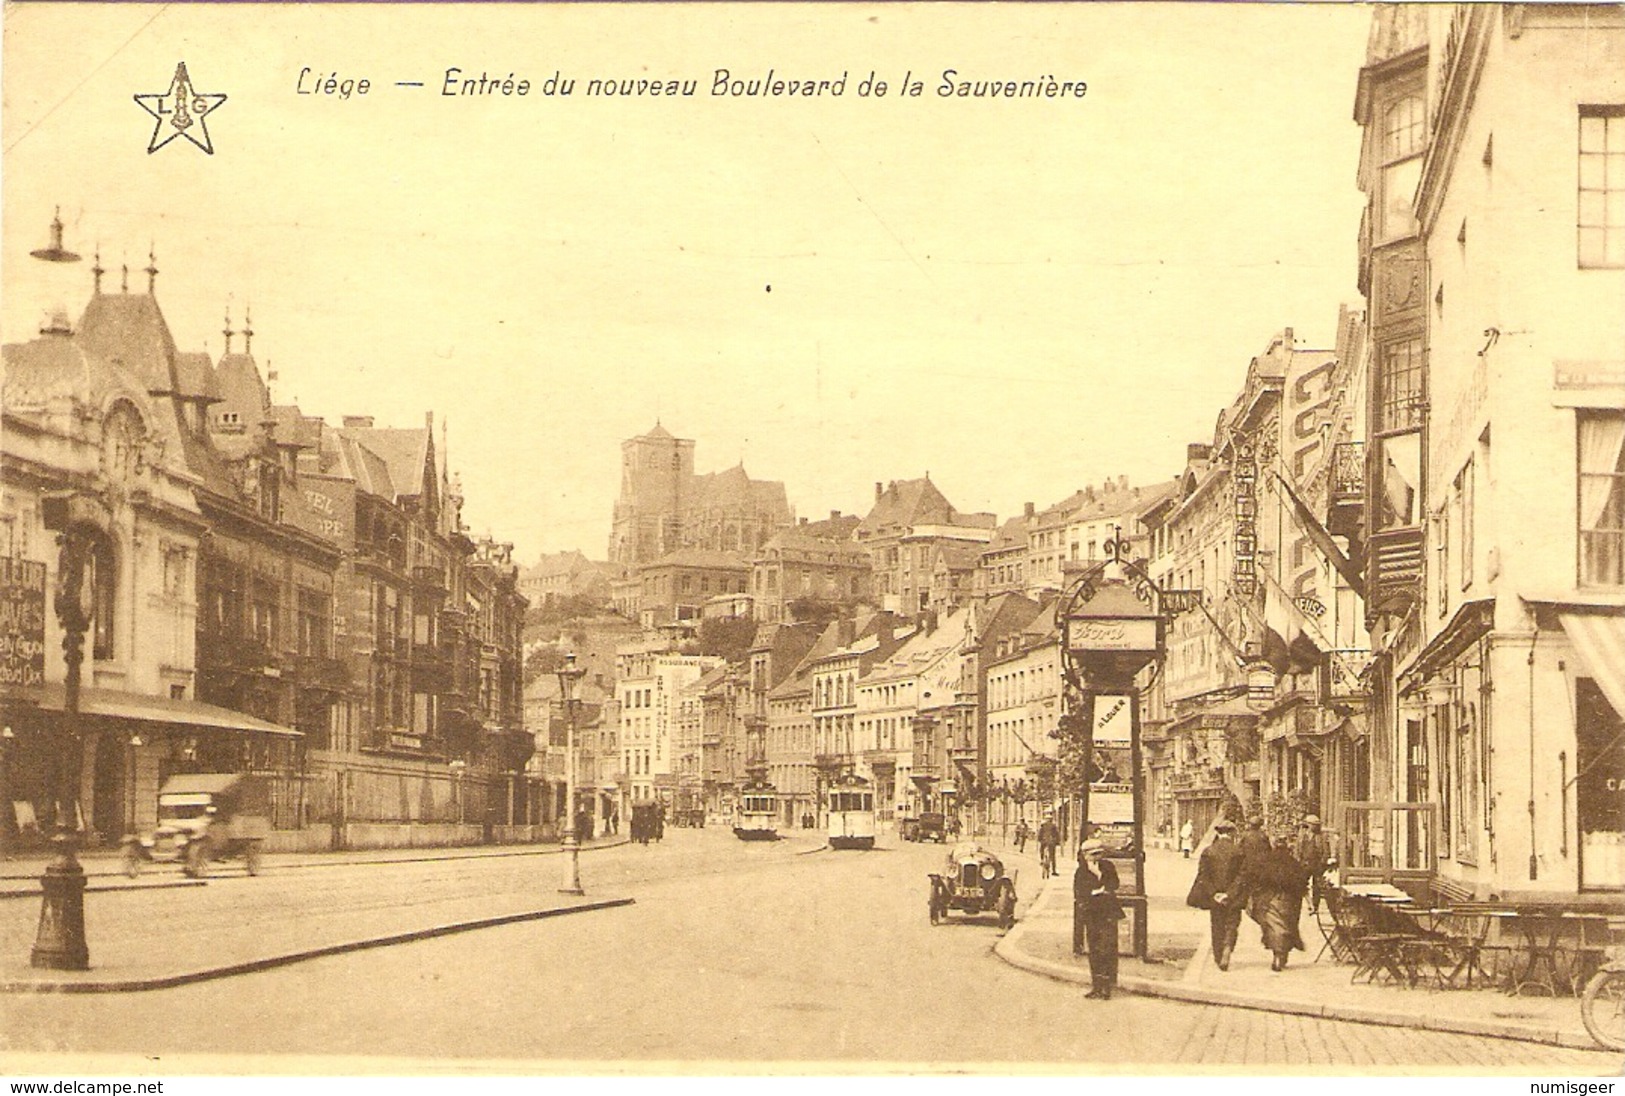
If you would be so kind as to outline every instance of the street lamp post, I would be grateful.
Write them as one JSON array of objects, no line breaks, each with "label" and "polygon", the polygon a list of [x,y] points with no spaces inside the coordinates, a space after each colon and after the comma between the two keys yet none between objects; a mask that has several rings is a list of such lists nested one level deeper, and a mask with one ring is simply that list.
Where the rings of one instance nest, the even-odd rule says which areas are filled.
[{"label": "street lamp post", "polygon": [[572,653],[566,655],[564,665],[557,670],[561,699],[566,719],[566,808],[562,843],[565,856],[565,871],[560,893],[579,896],[584,894],[579,874],[579,845],[576,825],[575,687],[586,671],[576,665],[576,656]]},{"label": "street lamp post", "polygon": [[[9,759],[10,749],[16,737],[10,724],[0,727],[0,809],[11,811]],[[9,844],[0,844],[0,859],[9,859],[11,850]],[[6,823],[0,821],[0,842],[4,841]]]},{"label": "street lamp post", "polygon": [[80,527],[82,519],[73,507],[81,499],[57,496],[44,499],[46,527],[59,531],[58,579],[54,606],[64,632],[65,679],[61,742],[53,757],[52,811],[56,856],[41,878],[43,902],[30,964],[40,969],[89,970],[88,951],[84,920],[85,872],[76,857],[78,830],[77,784],[80,778],[81,757],[78,722],[84,639],[90,624],[91,605],[87,587],[91,569],[90,542]]},{"label": "street lamp post", "polygon": [[465,811],[463,795],[463,779],[466,768],[466,762],[461,759],[454,759],[448,764],[453,780],[453,794],[456,805],[457,821],[459,832],[455,840],[461,840],[460,828],[465,822]]},{"label": "street lamp post", "polygon": [[138,758],[137,751],[144,743],[138,732],[132,734],[128,741],[130,761],[129,800],[129,824],[128,831],[132,836],[137,832],[138,820],[137,814],[136,793],[138,779]]}]

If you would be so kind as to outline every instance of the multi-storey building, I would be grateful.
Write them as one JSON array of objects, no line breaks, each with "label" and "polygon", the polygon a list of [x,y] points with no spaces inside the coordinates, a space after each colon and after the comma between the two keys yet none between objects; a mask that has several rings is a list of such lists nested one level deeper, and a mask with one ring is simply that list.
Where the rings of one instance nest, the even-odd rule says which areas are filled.
[{"label": "multi-storey building", "polygon": [[[941,618],[926,616],[924,625],[891,653],[875,655],[867,667],[852,663],[848,680],[852,693],[847,738],[838,740],[851,760],[852,769],[875,780],[877,808],[889,801],[906,811],[956,808],[967,789],[957,763],[964,758],[954,749],[975,751],[975,722],[959,710],[963,677],[963,649],[970,634],[971,612],[965,608]],[[918,734],[928,724],[931,729],[924,751]],[[952,736],[969,724],[968,735]]]},{"label": "multi-storey building", "polygon": [[868,551],[850,539],[858,521],[833,511],[829,520],[812,525],[803,520],[796,526],[777,533],[765,544],[752,562],[750,587],[757,619],[766,622],[789,621],[796,617],[793,610],[797,602],[818,602],[838,612],[850,613],[870,598],[871,565]]},{"label": "multi-storey building", "polygon": [[1058,789],[1053,785],[1058,746],[1054,735],[1061,712],[1062,686],[1059,635],[1052,612],[1040,611],[1026,627],[1009,633],[987,651],[984,703],[986,726],[986,762],[989,779],[1001,790],[1000,822],[1022,819],[1035,823],[1044,807],[1053,805]]},{"label": "multi-storey building", "polygon": [[746,595],[751,566],[737,553],[685,548],[635,568],[627,579],[611,583],[616,611],[650,629],[674,625],[692,627],[701,619],[706,603],[718,595]]},{"label": "multi-storey building", "polygon": [[[126,363],[96,352],[77,336],[64,313],[48,319],[36,339],[4,346],[3,430],[0,434],[0,551],[5,601],[3,718],[12,735],[6,749],[0,837],[7,844],[41,839],[58,818],[54,771],[62,763],[79,790],[79,824],[109,840],[154,821],[157,786],[168,773],[196,758],[196,743],[218,737],[236,744],[246,732],[291,733],[288,729],[197,702],[194,651],[198,628],[196,569],[206,524],[194,498],[185,436],[173,402],[150,393],[180,391],[172,343],[161,344],[154,358]],[[62,584],[65,558],[56,539],[69,520],[84,551],[78,601],[89,617],[83,643],[78,756],[61,757],[65,678],[64,631],[51,594]],[[151,317],[150,331],[166,333],[150,283],[133,307]],[[184,378],[202,394],[203,377]],[[136,372],[142,366],[162,368],[150,376]]]},{"label": "multi-storey building", "polygon": [[957,511],[928,477],[875,485],[875,504],[856,529],[854,539],[869,551],[872,570],[872,597],[886,610],[908,614],[922,612],[931,606],[931,584],[936,564],[936,548],[943,545],[986,545],[991,541],[997,525],[994,515],[982,513],[964,514]]},{"label": "multi-storey building", "polygon": [[992,540],[981,550],[976,574],[973,579],[973,592],[979,596],[990,596],[1010,592],[1021,592],[1025,590],[1029,539],[1028,526],[1035,516],[1035,505],[1030,502],[1025,504],[1024,513],[1020,516],[1009,519],[998,527]]},{"label": "multi-storey building", "polygon": [[714,657],[682,655],[672,652],[664,639],[626,645],[617,649],[615,683],[619,712],[618,737],[626,781],[621,789],[623,798],[633,803],[660,799],[670,804],[676,784],[676,736],[685,690],[697,684],[706,673],[726,664]]},{"label": "multi-storey building", "polygon": [[809,719],[774,725],[770,698],[777,687],[791,675],[817,641],[821,629],[813,624],[760,623],[747,658],[748,704],[741,717],[753,740],[761,741],[761,769],[778,792],[782,824],[797,827],[806,816],[817,813],[817,782],[813,764],[813,745]]},{"label": "multi-storey building", "polygon": [[1374,652],[1372,796],[1387,803],[1423,803],[1368,817],[1352,848],[1399,871],[1428,872],[1446,894],[1615,894],[1625,883],[1625,821],[1619,806],[1625,763],[1617,746],[1625,712],[1625,410],[1625,176],[1617,150],[1625,148],[1625,13],[1610,5],[1459,5],[1377,9],[1354,108],[1363,133],[1359,181],[1369,200],[1361,231],[1360,286],[1368,301],[1370,344],[1365,510],[1359,521]]}]

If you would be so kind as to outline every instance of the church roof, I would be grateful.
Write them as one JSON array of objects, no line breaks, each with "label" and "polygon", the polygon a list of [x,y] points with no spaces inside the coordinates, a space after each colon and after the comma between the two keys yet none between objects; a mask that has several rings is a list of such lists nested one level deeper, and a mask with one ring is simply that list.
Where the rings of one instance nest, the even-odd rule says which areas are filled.
[{"label": "church roof", "polygon": [[674,436],[657,421],[656,425],[642,437],[651,439],[662,440],[675,440]]}]

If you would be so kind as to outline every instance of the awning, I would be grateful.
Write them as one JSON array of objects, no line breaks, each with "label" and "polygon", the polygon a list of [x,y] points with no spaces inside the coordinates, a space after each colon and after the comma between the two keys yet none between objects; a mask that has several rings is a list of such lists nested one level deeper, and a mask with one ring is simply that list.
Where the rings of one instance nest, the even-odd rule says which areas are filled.
[{"label": "awning", "polygon": [[[157,697],[98,687],[81,687],[79,708],[81,715],[248,733],[258,733],[302,738],[302,732],[200,701]],[[20,699],[24,703],[45,711],[62,712],[65,705],[65,687],[59,683],[17,690],[6,699]]]},{"label": "awning", "polygon": [[1625,617],[1615,613],[1598,614],[1561,611],[1559,615],[1563,627],[1586,669],[1617,714],[1625,719]]},{"label": "awning", "polygon": [[1456,611],[1449,622],[1419,654],[1410,669],[1404,672],[1404,677],[1430,676],[1455,659],[1471,645],[1489,632],[1493,626],[1495,601],[1492,597],[1464,602]]}]

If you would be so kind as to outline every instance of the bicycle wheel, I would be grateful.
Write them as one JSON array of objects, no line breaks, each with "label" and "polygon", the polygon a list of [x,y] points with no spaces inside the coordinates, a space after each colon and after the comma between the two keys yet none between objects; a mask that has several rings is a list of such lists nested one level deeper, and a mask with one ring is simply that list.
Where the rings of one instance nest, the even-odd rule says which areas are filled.
[{"label": "bicycle wheel", "polygon": [[1602,970],[1592,977],[1585,987],[1581,1002],[1582,1019],[1587,1030],[1599,1044],[1609,1049],[1625,1050],[1625,970]]}]

